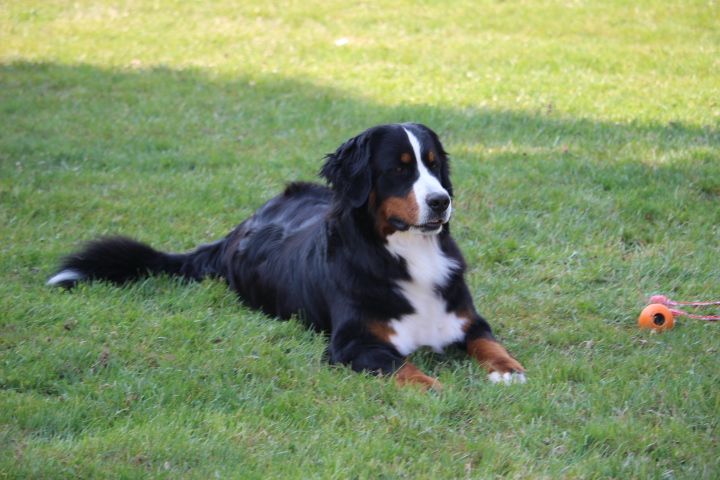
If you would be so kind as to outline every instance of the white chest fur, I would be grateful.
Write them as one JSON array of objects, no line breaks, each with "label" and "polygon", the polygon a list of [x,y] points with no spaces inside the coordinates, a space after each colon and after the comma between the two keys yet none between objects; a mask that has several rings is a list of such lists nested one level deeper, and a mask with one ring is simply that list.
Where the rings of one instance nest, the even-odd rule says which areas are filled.
[{"label": "white chest fur", "polygon": [[398,232],[389,236],[387,248],[393,255],[405,259],[411,280],[399,282],[401,292],[414,308],[415,312],[392,320],[389,324],[394,332],[389,339],[402,355],[408,355],[420,347],[427,346],[439,352],[446,346],[460,340],[464,337],[463,327],[466,321],[453,313],[447,312],[445,300],[437,292],[437,288],[445,285],[454,269],[458,267],[457,262],[445,256],[440,249],[436,235],[422,235],[411,232]]}]

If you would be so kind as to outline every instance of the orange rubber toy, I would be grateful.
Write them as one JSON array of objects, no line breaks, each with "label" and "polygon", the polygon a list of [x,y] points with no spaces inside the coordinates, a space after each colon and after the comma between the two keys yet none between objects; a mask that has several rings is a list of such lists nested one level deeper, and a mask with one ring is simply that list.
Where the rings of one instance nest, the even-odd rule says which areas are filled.
[{"label": "orange rubber toy", "polygon": [[649,300],[650,305],[644,308],[639,316],[638,323],[641,328],[645,328],[660,331],[672,329],[674,325],[674,317],[684,316],[691,319],[703,320],[710,322],[716,322],[720,321],[720,315],[703,315],[690,313],[677,307],[705,307],[720,306],[720,301],[700,302],[699,301],[689,302],[673,301],[663,295],[652,295]]},{"label": "orange rubber toy", "polygon": [[656,303],[649,305],[643,309],[639,317],[638,322],[640,328],[646,328],[661,331],[672,329],[674,325],[674,317],[669,308],[662,304]]}]

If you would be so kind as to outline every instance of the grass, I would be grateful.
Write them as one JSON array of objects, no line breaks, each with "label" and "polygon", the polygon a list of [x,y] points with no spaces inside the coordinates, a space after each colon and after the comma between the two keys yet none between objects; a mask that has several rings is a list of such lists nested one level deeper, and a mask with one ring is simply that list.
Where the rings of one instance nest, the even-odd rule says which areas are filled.
[{"label": "grass", "polygon": [[[719,325],[681,319],[673,331],[657,336],[636,330],[636,316],[650,293],[663,293],[678,299],[720,299],[720,105],[718,5],[714,2],[381,2],[346,4],[330,2],[111,2],[22,0],[0,4],[0,418],[0,478],[110,477],[211,478],[718,478]],[[422,121],[439,132],[452,156],[457,208],[452,227],[470,265],[468,280],[479,307],[506,345],[528,368],[530,383],[503,388],[486,383],[482,370],[459,354],[440,356],[421,351],[412,359],[447,386],[441,394],[426,394],[324,363],[325,340],[294,322],[276,322],[243,306],[217,281],[186,285],[169,278],[152,278],[124,289],[97,283],[66,293],[43,287],[58,258],[82,240],[109,233],[125,233],[167,250],[184,250],[223,235],[291,180],[315,178],[323,154],[368,126],[395,121]]]}]

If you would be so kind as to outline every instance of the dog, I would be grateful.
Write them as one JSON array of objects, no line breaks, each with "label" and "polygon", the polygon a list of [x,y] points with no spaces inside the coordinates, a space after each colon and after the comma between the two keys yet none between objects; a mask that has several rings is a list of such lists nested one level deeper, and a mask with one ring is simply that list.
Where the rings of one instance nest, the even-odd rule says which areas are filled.
[{"label": "dog", "polygon": [[294,315],[310,327],[329,335],[328,356],[330,363],[349,365],[353,370],[393,376],[398,384],[440,389],[440,383],[406,360],[409,354],[424,346],[439,352],[450,346],[459,346],[486,368],[491,382],[525,382],[524,367],[496,340],[487,321],[477,313],[464,277],[466,263],[450,233],[449,222],[453,208],[448,156],[435,132],[421,124],[406,123],[375,126],[346,141],[335,152],[326,155],[320,173],[330,186],[299,182],[289,184],[283,193],[271,199],[221,240],[200,246],[190,253],[164,253],[126,237],[106,237],[89,243],[81,250],[64,258],[59,269],[46,283],[70,288],[81,281],[102,280],[120,284],[152,274],[167,274],[197,281],[209,276],[223,278],[245,304],[285,320]]}]

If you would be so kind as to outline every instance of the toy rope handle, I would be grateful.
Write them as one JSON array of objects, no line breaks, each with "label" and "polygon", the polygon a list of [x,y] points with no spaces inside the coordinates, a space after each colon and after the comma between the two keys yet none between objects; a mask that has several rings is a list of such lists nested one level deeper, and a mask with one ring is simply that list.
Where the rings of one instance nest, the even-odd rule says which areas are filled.
[{"label": "toy rope handle", "polygon": [[668,307],[673,315],[678,316],[683,315],[693,319],[712,321],[720,321],[720,315],[701,315],[691,314],[682,310],[670,308],[676,306],[711,306],[720,305],[720,302],[679,302],[673,301],[662,295],[655,295],[650,298],[650,304],[655,303],[662,304]]}]

